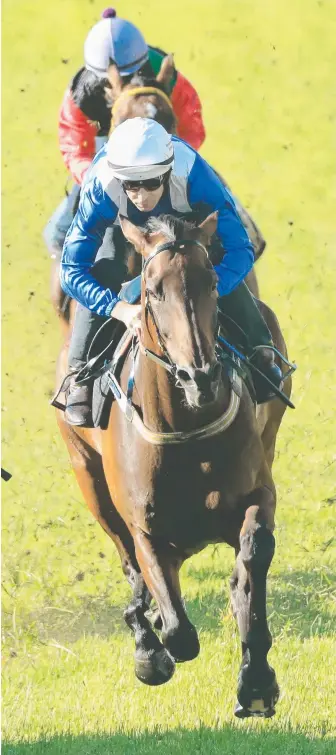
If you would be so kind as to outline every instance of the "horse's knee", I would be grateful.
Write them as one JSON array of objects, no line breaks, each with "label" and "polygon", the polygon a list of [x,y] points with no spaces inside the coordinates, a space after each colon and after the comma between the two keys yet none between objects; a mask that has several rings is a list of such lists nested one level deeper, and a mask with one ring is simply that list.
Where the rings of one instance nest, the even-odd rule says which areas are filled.
[{"label": "horse's knee", "polygon": [[253,569],[268,569],[273,557],[275,549],[275,539],[271,531],[265,525],[261,525],[252,530],[247,529],[240,537],[240,550],[242,561],[245,567],[249,572]]}]

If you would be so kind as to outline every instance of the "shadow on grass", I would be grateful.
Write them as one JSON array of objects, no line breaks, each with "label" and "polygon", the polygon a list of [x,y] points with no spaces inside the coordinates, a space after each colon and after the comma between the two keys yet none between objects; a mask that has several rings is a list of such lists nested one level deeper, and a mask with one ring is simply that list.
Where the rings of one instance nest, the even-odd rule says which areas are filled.
[{"label": "shadow on grass", "polygon": [[221,729],[213,729],[201,727],[193,731],[184,729],[165,732],[144,733],[140,735],[120,733],[104,736],[58,737],[48,740],[31,743],[3,744],[4,755],[152,755],[186,755],[198,753],[202,755],[249,755],[253,753],[260,755],[296,755],[332,755],[335,751],[335,740],[309,738],[298,732],[281,733],[267,730],[258,733],[244,728],[240,730],[227,726]]},{"label": "shadow on grass", "polygon": [[[290,631],[291,635],[301,639],[313,636],[334,636],[334,615],[328,611],[327,600],[333,589],[334,576],[318,571],[307,572],[296,571],[270,576],[268,583],[268,595],[267,604],[270,627],[274,639],[285,631]],[[84,598],[74,606],[69,604],[62,609],[46,606],[26,615],[20,617],[20,624],[28,634],[38,641],[47,642],[54,640],[62,644],[74,643],[84,636],[96,636],[107,639],[116,634],[129,634],[123,618],[123,612],[127,604],[127,600],[121,605],[110,605],[110,595],[102,595],[94,598]],[[229,573],[224,567],[222,574],[218,569],[204,568],[198,569],[190,565],[187,576],[200,585],[199,595],[191,599],[185,595],[188,614],[198,631],[203,630],[216,635],[221,635],[223,618],[231,613],[230,606]],[[8,621],[11,629],[12,616],[3,614],[3,628],[5,633]],[[216,581],[216,588],[211,587],[211,581]]]},{"label": "shadow on grass", "polygon": [[[336,589],[336,578],[330,571],[327,576],[324,572],[316,571],[307,572],[299,571],[292,571],[274,575],[270,574],[268,585],[267,607],[271,630],[274,638],[289,628],[292,635],[302,639],[314,636],[334,636],[335,615],[327,608],[327,600]],[[206,592],[201,597],[190,600],[186,597],[187,609],[191,619],[198,628],[217,633],[221,631],[221,617],[228,612],[230,603],[229,578],[223,569],[222,582],[222,589]],[[188,572],[189,576],[201,583],[205,580],[210,581],[211,577],[218,580],[221,576],[220,571],[202,568],[199,572],[196,568],[191,567]]]}]

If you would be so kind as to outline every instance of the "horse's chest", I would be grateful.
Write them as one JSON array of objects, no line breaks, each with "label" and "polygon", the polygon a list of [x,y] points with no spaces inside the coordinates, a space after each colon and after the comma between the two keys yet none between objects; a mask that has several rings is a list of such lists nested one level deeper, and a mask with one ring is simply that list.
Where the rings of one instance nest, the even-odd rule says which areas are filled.
[{"label": "horse's chest", "polygon": [[216,529],[219,523],[225,530],[226,522],[232,519],[232,513],[236,508],[238,500],[251,489],[252,479],[250,474],[235,476],[231,466],[222,461],[218,463],[203,461],[187,466],[177,463],[173,466],[162,466],[161,470],[157,473],[149,486],[145,482],[138,487],[137,494],[139,515],[142,519],[141,526],[153,535],[168,535],[173,541],[175,532],[193,532],[193,540],[205,535],[215,539]]}]

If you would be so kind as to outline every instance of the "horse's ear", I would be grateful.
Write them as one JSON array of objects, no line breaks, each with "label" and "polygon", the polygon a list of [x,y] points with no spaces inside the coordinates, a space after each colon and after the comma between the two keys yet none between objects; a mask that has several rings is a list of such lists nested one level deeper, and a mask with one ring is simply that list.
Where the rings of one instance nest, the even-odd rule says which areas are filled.
[{"label": "horse's ear", "polygon": [[137,252],[142,254],[144,250],[145,235],[144,231],[140,228],[136,226],[127,218],[119,214],[119,218],[122,231],[125,237],[129,242],[133,244]]},{"label": "horse's ear", "polygon": [[123,89],[123,80],[116,65],[115,64],[111,64],[108,69],[107,74],[107,78],[112,88],[113,93],[114,97],[118,97]]},{"label": "horse's ear", "polygon": [[169,87],[172,78],[175,72],[175,67],[174,63],[173,54],[169,54],[163,58],[159,72],[156,77],[156,81],[163,84],[167,87]]},{"label": "horse's ear", "polygon": [[197,228],[201,229],[206,238],[206,243],[209,244],[211,240],[212,236],[213,236],[217,229],[218,217],[218,212],[216,211],[209,215]]}]

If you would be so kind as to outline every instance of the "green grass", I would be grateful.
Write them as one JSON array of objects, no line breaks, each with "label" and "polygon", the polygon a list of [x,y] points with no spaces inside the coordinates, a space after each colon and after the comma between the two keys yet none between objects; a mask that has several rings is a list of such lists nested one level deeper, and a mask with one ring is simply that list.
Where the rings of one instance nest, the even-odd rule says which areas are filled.
[{"label": "green grass", "polygon": [[334,678],[335,566],[334,532],[335,510],[334,348],[335,298],[334,170],[330,149],[335,117],[332,92],[335,7],[333,0],[237,0],[233,3],[171,0],[168,6],[149,0],[139,6],[125,0],[119,10],[140,25],[150,42],[175,51],[177,66],[196,83],[202,97],[208,137],[202,153],[217,166],[256,219],[268,241],[267,253],[257,269],[264,299],[276,309],[292,356],[300,366],[294,382],[295,412],[287,412],[280,434],[274,471],[278,492],[276,551],[269,578],[268,612],[274,641],[269,660],[276,667],[282,694],[274,720],[238,722],[233,716],[239,656],[238,635],[228,607],[228,582],[234,558],[228,547],[209,548],[184,567],[183,588],[190,615],[200,633],[202,653],[195,662],[178,667],[170,684],[152,690],[135,681],[132,665],[133,642],[121,619],[129,594],[113,546],[88,513],[73,478],[48,399],[53,388],[55,363],[60,337],[48,300],[49,263],[41,239],[41,229],[61,196],[66,176],[57,148],[57,112],[64,89],[80,61],[85,32],[98,17],[102,3],[68,0],[51,3],[3,0],[3,464],[14,476],[3,488],[3,736],[6,755],[162,753],[308,754],[326,755],[335,751],[335,682]]}]

